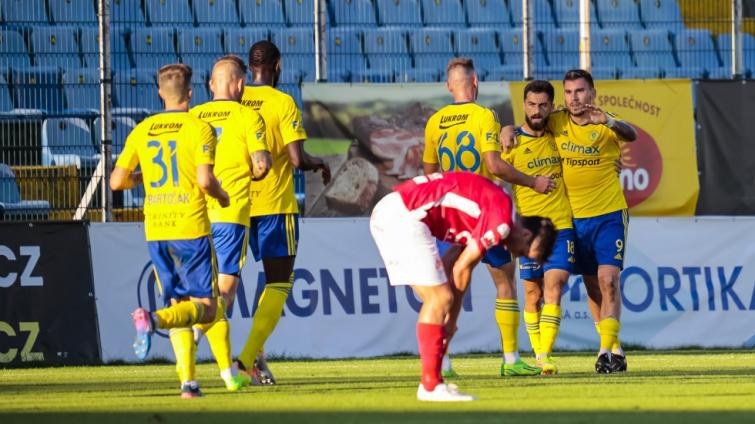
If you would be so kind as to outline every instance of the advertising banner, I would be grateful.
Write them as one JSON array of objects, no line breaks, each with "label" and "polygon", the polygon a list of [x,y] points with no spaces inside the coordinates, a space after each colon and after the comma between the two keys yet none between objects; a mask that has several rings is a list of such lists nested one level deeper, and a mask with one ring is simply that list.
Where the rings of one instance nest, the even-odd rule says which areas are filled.
[{"label": "advertising banner", "polygon": [[[755,219],[634,218],[630,223],[626,268],[622,275],[622,341],[654,349],[685,346],[724,347],[755,346],[755,244],[747,242],[755,237]],[[417,351],[415,325],[420,304],[410,288],[389,286],[384,265],[370,236],[367,218],[303,219],[293,288],[284,308],[284,315],[265,347],[268,354],[295,357],[333,358],[364,357]],[[103,356],[104,360],[134,360],[131,345],[134,332],[129,314],[139,305],[152,309],[162,304],[157,296],[141,224],[95,224],[90,227]],[[451,352],[500,351],[499,333],[494,319],[495,291],[486,269],[478,266],[459,322],[459,331],[451,344]],[[598,337],[586,303],[586,296],[580,277],[573,277],[565,288],[562,300],[562,326],[556,349],[597,349]],[[260,264],[250,259],[244,269],[236,303],[230,313],[233,350],[239,352],[247,338],[256,304],[264,287],[264,276]],[[163,332],[154,339],[154,356],[173,358],[168,340]],[[531,349],[522,323],[519,334],[521,350]],[[199,348],[200,358],[212,357],[204,341]]]},{"label": "advertising banner", "polygon": [[[638,136],[636,141],[624,144],[622,150],[622,168],[620,178],[632,216],[694,216],[699,192],[697,169],[691,80],[622,80],[618,81],[596,81],[596,105],[606,111],[617,114],[620,118],[627,121],[636,129]],[[522,101],[525,82],[511,82],[510,87],[513,112],[517,126],[524,121]],[[561,81],[552,81],[556,92],[555,104],[558,108],[564,104],[563,87]]]},{"label": "advertising banner", "polygon": [[751,81],[701,81],[696,84],[699,133],[699,150],[701,194],[697,209],[698,215],[755,215],[755,193],[753,189],[755,182],[755,144],[752,139],[755,132],[755,121],[751,112],[755,109],[755,84]]},{"label": "advertising banner", "polygon": [[83,222],[67,223],[10,223],[0,224],[0,367],[9,367],[32,364],[37,365],[70,365],[100,363],[98,333],[87,228]]},{"label": "advertising banner", "polygon": [[[302,89],[304,105],[304,122],[309,138],[305,145],[307,152],[323,157],[329,164],[334,176],[329,186],[324,188],[319,174],[306,173],[306,216],[328,217],[349,216],[369,216],[375,203],[400,182],[422,173],[422,156],[424,149],[424,130],[428,118],[439,109],[454,101],[444,83],[425,84],[353,84],[304,84]],[[507,82],[480,83],[477,103],[493,109],[504,122],[511,122],[512,118]]]}]

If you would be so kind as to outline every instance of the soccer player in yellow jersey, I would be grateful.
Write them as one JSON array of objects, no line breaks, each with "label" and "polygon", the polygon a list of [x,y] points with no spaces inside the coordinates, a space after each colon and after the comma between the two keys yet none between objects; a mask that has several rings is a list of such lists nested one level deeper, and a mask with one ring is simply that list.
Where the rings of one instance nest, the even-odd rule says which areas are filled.
[{"label": "soccer player in yellow jersey", "polygon": [[[566,71],[563,83],[566,110],[554,112],[549,119],[548,128],[553,134],[562,159],[563,175],[574,219],[577,263],[574,271],[582,274],[590,302],[590,306],[600,337],[600,348],[595,366],[597,373],[608,373],[626,371],[626,359],[619,343],[621,301],[620,282],[620,272],[623,267],[627,227],[629,218],[626,201],[614,165],[621,155],[621,143],[635,141],[636,133],[632,126],[625,122],[593,105],[596,94],[592,77],[589,72],[579,69]],[[514,144],[511,127],[506,127],[502,132],[502,138],[507,146]]]},{"label": "soccer player in yellow jersey", "polygon": [[274,162],[265,180],[251,183],[250,245],[256,261],[262,261],[266,280],[266,287],[260,298],[248,339],[238,358],[240,372],[247,374],[254,384],[276,384],[261,352],[265,342],[272,333],[280,318],[284,304],[293,285],[293,270],[299,236],[298,211],[293,182],[293,167],[303,170],[322,170],[323,183],[327,184],[330,180],[330,168],[321,159],[307,155],[302,146],[307,137],[302,124],[301,115],[292,97],[274,88],[281,73],[281,58],[279,49],[270,41],[259,41],[252,46],[249,53],[249,67],[254,81],[245,87],[241,103],[251,107],[263,117],[267,128],[266,140]]},{"label": "soccer player in yellow jersey", "polygon": [[[229,197],[213,174],[216,139],[211,126],[188,113],[191,97],[191,68],[181,64],[171,64],[160,68],[158,75],[159,94],[165,104],[165,111],[148,117],[133,129],[111,175],[110,186],[113,190],[129,189],[143,182],[146,194],[144,210],[146,238],[156,278],[162,292],[165,308],[152,312],[139,308],[134,311],[133,319],[137,332],[134,348],[138,358],[145,359],[149,351],[151,335],[155,328],[170,329],[170,339],[176,356],[177,368],[181,382],[181,397],[186,398],[201,396],[195,375],[195,347],[191,325],[211,323],[224,314],[222,302],[218,302],[214,251],[210,236],[210,223],[207,216],[205,194],[217,199],[221,207],[229,206]],[[141,172],[134,172],[137,165],[141,167]]]},{"label": "soccer player in yellow jersey", "polygon": [[[524,315],[527,331],[537,358],[537,365],[542,368],[544,374],[555,374],[559,370],[550,356],[559,331],[561,316],[560,304],[562,291],[573,269],[575,241],[571,210],[562,176],[561,160],[552,134],[546,130],[548,119],[553,109],[554,87],[547,81],[534,80],[524,87],[524,101],[525,123],[515,130],[518,142],[515,148],[501,155],[503,159],[528,175],[550,175],[556,182],[556,189],[544,197],[527,187],[513,185],[515,204],[519,215],[549,217],[558,231],[558,237],[551,254],[543,265],[524,257],[519,257],[519,269],[525,292],[525,308]],[[540,307],[541,299],[545,304]]]},{"label": "soccer player in yellow jersey", "polygon": [[[218,265],[218,283],[220,292],[228,311],[232,307],[240,277],[240,273],[246,258],[250,209],[250,185],[252,180],[261,180],[268,172],[272,163],[265,139],[266,134],[265,123],[256,111],[239,103],[244,86],[246,67],[242,59],[235,56],[227,56],[218,60],[214,66],[209,84],[214,100],[192,108],[190,112],[212,126],[217,139],[214,171],[222,186],[229,194],[231,202],[230,207],[222,208],[214,199],[208,198],[208,212]],[[229,323],[224,315],[212,324],[195,325],[195,341],[199,341],[201,334],[206,334],[227,389],[233,391],[237,390],[246,383],[241,377],[233,375]]]},{"label": "soccer player in yellow jersey", "polygon": [[[453,98],[453,103],[440,109],[429,119],[425,130],[424,173],[429,174],[440,171],[470,171],[494,180],[498,178],[511,183],[529,187],[540,193],[547,193],[554,188],[553,182],[548,176],[530,176],[519,171],[501,159],[501,148],[498,137],[500,125],[494,112],[475,103],[478,92],[478,82],[472,59],[456,58],[450,60],[447,67],[447,87]],[[501,333],[504,358],[501,368],[501,376],[536,375],[542,372],[540,368],[528,366],[519,356],[518,345],[519,309],[517,300],[513,265],[509,252],[499,246],[488,251],[482,260],[487,266],[497,290],[496,317]],[[447,377],[454,376],[449,357],[444,355],[443,374]],[[449,243],[437,242],[442,257],[451,248]]]},{"label": "soccer player in yellow jersey", "polygon": [[589,290],[598,287],[601,294],[598,326],[600,335],[600,349],[595,367],[597,373],[626,371],[626,359],[618,343],[621,306],[620,272],[623,267],[628,219],[628,208],[614,164],[621,156],[621,143],[635,141],[636,133],[632,126],[593,105],[596,94],[592,77],[589,72],[579,69],[567,71],[564,78],[564,93],[567,110],[553,114],[548,125],[555,137],[563,163],[564,177],[573,214],[576,237],[577,268]]}]

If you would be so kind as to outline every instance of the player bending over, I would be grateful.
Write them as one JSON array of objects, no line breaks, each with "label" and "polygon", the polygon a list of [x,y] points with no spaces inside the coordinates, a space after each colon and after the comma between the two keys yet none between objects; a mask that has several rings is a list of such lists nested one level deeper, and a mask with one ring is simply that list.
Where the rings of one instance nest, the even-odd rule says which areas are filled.
[{"label": "player bending over", "polygon": [[[221,208],[230,205],[229,196],[221,187],[213,173],[216,140],[211,126],[188,113],[191,97],[191,68],[182,64],[171,64],[161,68],[158,73],[159,94],[165,104],[165,111],[148,117],[132,130],[110,179],[110,187],[114,190],[130,189],[144,181],[146,195],[144,209],[146,238],[157,282],[162,292],[165,308],[151,312],[138,307],[132,315],[137,334],[133,346],[138,359],[145,359],[149,351],[151,336],[155,328],[170,329],[170,340],[175,353],[181,386],[181,398],[189,398],[202,396],[195,374],[196,347],[191,327],[195,324],[211,324],[224,315],[223,301],[218,299],[217,279],[213,246],[210,237],[210,223],[207,217],[205,194],[217,199]],[[141,166],[141,173],[134,171],[137,166]]]},{"label": "player bending over", "polygon": [[[529,257],[539,262],[549,256],[556,236],[555,228],[548,218],[522,217],[515,223],[512,219],[511,200],[499,187],[486,178],[468,172],[432,173],[395,186],[394,192],[381,199],[373,210],[370,223],[371,232],[386,266],[391,285],[410,285],[424,303],[418,316],[417,333],[422,371],[416,398],[425,401],[471,401],[475,397],[461,393],[454,384],[445,384],[441,375],[441,361],[454,331],[465,293],[469,284],[473,268],[491,248],[503,244],[514,254]],[[456,258],[452,258],[453,266],[449,283],[436,243],[436,238],[447,242],[462,245]]]},{"label": "player bending over", "polygon": [[[266,129],[262,117],[252,109],[239,103],[244,86],[246,67],[242,59],[235,56],[226,56],[215,62],[209,84],[214,100],[192,108],[190,112],[212,126],[217,139],[214,170],[223,188],[229,193],[231,205],[223,209],[213,198],[208,198],[208,213],[218,266],[218,282],[220,293],[225,302],[226,310],[231,310],[240,278],[240,273],[246,258],[250,209],[250,181],[262,179],[270,171],[271,159],[265,140]],[[206,335],[227,390],[236,391],[248,381],[236,374],[232,366],[229,320],[224,315],[212,324],[194,325],[195,341],[199,341],[202,334]]]}]

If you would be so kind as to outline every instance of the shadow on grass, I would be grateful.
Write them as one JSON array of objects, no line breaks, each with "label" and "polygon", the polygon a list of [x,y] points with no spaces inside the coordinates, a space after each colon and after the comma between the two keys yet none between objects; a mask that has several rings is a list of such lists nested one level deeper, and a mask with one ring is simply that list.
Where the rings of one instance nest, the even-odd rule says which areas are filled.
[{"label": "shadow on grass", "polygon": [[[679,412],[627,411],[600,412],[592,411],[557,411],[526,413],[517,412],[509,413],[470,410],[460,411],[437,411],[445,406],[418,403],[417,408],[422,410],[403,412],[362,411],[322,412],[264,412],[258,411],[231,413],[208,412],[176,413],[151,412],[137,413],[94,413],[0,414],[3,423],[40,423],[53,422],[57,424],[76,423],[118,424],[123,423],[178,423],[182,424],[203,423],[253,423],[276,424],[300,423],[313,424],[330,424],[353,423],[357,424],[384,423],[444,423],[465,424],[504,423],[508,424],[541,422],[557,424],[580,423],[606,423],[617,424],[642,422],[643,424],[698,423],[726,422],[726,424],[752,422],[753,411],[732,412],[728,411]],[[464,409],[474,404],[465,404]]]}]

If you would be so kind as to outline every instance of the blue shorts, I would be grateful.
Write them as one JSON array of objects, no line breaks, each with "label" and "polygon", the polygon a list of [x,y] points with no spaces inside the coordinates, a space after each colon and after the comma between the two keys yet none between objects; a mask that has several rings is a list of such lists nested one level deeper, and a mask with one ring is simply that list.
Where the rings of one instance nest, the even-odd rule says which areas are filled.
[{"label": "blue shorts", "polygon": [[247,227],[243,225],[232,223],[211,223],[212,237],[218,264],[218,272],[222,274],[239,276],[241,270],[246,259],[248,236],[249,231]]},{"label": "blue shorts", "polygon": [[626,238],[629,218],[628,211],[626,209],[590,218],[577,218],[573,220],[575,232],[577,263],[575,269],[575,273],[586,275],[597,275],[598,265],[613,265],[622,269],[625,253]]},{"label": "blue shorts", "polygon": [[171,299],[179,300],[187,297],[208,298],[217,296],[217,279],[215,255],[211,240],[207,235],[199,238],[186,240],[148,241],[148,247],[155,273],[157,283],[162,293],[165,306],[169,306]]},{"label": "blue shorts", "polygon": [[298,248],[299,230],[298,214],[277,214],[252,217],[250,221],[250,231],[249,242],[255,261],[259,261],[264,258],[273,258],[295,256]]},{"label": "blue shorts", "polygon": [[[511,262],[511,257],[510,252],[506,250],[503,246],[499,244],[487,251],[483,257],[482,262],[496,268],[500,267]],[[435,239],[438,247],[439,255],[442,257],[450,247],[451,243]]]},{"label": "blue shorts", "polygon": [[547,271],[554,269],[563,270],[572,273],[575,262],[575,233],[572,228],[559,230],[558,235],[551,254],[542,266],[535,261],[523,256],[519,258],[519,270],[521,279],[528,280],[542,279]]}]

